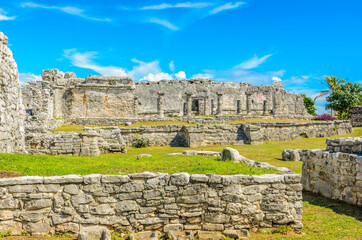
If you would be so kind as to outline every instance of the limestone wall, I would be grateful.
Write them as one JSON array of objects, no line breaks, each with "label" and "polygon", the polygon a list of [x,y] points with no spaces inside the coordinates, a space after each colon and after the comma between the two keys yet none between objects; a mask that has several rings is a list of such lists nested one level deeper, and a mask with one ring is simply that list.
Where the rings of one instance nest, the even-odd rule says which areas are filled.
[{"label": "limestone wall", "polygon": [[103,153],[122,152],[126,152],[126,147],[122,140],[115,136],[110,142],[106,141],[96,133],[92,131],[81,133],[70,133],[48,134],[31,134],[27,135],[26,140],[26,149],[30,154],[39,155],[43,154],[52,155],[86,156],[97,156]]},{"label": "limestone wall", "polygon": [[344,135],[353,132],[352,126],[349,121],[336,120],[338,121],[321,121],[299,122],[258,122],[254,124],[257,128],[260,126],[260,131],[263,137],[263,141],[277,141],[292,140],[301,138],[324,137],[332,136],[337,135]]},{"label": "limestone wall", "polygon": [[12,153],[15,152],[20,152],[24,151],[24,106],[23,108],[17,65],[12,54],[11,50],[7,47],[8,39],[1,31],[0,33],[0,152]]},{"label": "limestone wall", "polygon": [[95,119],[113,118],[120,119],[157,117],[161,118],[169,116],[197,116],[252,115],[294,118],[304,118],[309,116],[304,106],[302,96],[285,91],[281,83],[276,83],[266,86],[255,86],[246,83],[216,82],[208,79],[166,80],[155,82],[133,82],[131,78],[117,77],[91,76],[84,78],[77,78],[74,73],[63,73],[56,69],[43,70],[42,81],[48,83],[53,91],[53,117],[75,121],[79,118],[84,119],[90,118]]},{"label": "limestone wall", "polygon": [[302,187],[300,183],[300,175],[293,174],[279,175],[274,174],[257,176],[237,175],[228,176],[179,173],[170,175],[166,174],[142,173],[127,175],[95,175],[81,176],[75,175],[48,177],[23,177],[4,179],[0,179],[0,191],[1,195],[0,206],[0,232],[11,230],[13,235],[20,235],[24,231],[35,234],[71,232],[78,233],[84,227],[94,225],[102,225],[114,230],[122,229],[135,232],[146,230],[157,230],[163,232],[170,230],[195,230],[218,231],[237,229],[266,228],[284,225],[290,225],[298,231],[302,228]]},{"label": "limestone wall", "polygon": [[351,114],[351,122],[353,127],[362,127],[362,106],[358,106],[354,108],[353,107]]},{"label": "limestone wall", "polygon": [[164,93],[164,114],[189,115],[222,115],[241,114],[245,115],[249,114],[258,115],[276,115],[303,116],[307,115],[303,102],[303,98],[299,95],[292,94],[284,90],[281,83],[276,83],[266,86],[255,86],[245,83],[217,82],[207,79],[191,79],[187,80],[164,80],[156,82],[136,82],[135,94],[138,99],[140,110],[138,115],[144,116],[157,114],[157,101],[159,92]]},{"label": "limestone wall", "polygon": [[326,150],[332,151],[335,152],[354,153],[355,154],[362,154],[362,137],[357,137],[355,138],[345,138],[329,139],[328,138],[326,142],[327,144]]},{"label": "limestone wall", "polygon": [[353,139],[336,140],[328,139],[327,142],[328,143],[327,150],[305,150],[301,151],[301,157],[303,164],[302,184],[304,189],[310,191],[317,193],[329,198],[341,200],[351,204],[362,206],[362,158],[361,154],[345,153],[348,152],[360,152],[361,148],[361,138],[357,138]]},{"label": "limestone wall", "polygon": [[273,141],[292,140],[307,137],[323,137],[343,134],[347,134],[353,131],[349,121],[322,121],[320,122],[315,121],[311,122],[260,122],[240,124],[233,124],[201,125],[191,126],[171,125],[147,126],[129,128],[107,127],[85,128],[87,130],[94,130],[107,141],[112,141],[116,135],[113,133],[119,133],[124,142],[128,146],[132,146],[132,142],[138,138],[147,140],[150,146],[179,146],[194,147],[216,145],[231,145],[254,144],[261,144],[265,141]]}]

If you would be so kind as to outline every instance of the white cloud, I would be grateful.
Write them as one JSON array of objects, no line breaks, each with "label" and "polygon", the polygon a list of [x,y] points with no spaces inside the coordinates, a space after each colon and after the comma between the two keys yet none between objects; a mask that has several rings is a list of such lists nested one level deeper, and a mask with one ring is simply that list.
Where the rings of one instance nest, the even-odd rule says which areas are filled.
[{"label": "white cloud", "polygon": [[260,58],[259,58],[255,55],[250,59],[247,60],[236,66],[235,67],[235,68],[246,69],[251,69],[259,67],[259,65],[260,65],[265,62],[268,58],[272,56],[274,54],[269,54],[264,56]]},{"label": "white cloud", "polygon": [[126,70],[122,68],[113,66],[102,66],[95,63],[93,61],[98,53],[96,52],[90,52],[80,53],[75,49],[66,49],[68,50],[64,50],[64,57],[65,57],[70,60],[73,65],[81,68],[90,69],[94,71],[99,73],[104,76],[127,76]]},{"label": "white cloud", "polygon": [[151,18],[147,21],[150,23],[153,23],[158,24],[174,31],[179,30],[179,27],[178,27],[166,20],[157,18]]},{"label": "white cloud", "polygon": [[175,71],[175,68],[174,61],[170,61],[169,65],[169,69],[173,72]]},{"label": "white cloud", "polygon": [[141,79],[140,80],[156,81],[165,80],[172,80],[173,78],[170,74],[162,72],[161,73],[153,74],[154,73],[149,73],[149,74],[145,76]]},{"label": "white cloud", "polygon": [[19,73],[19,79],[21,83],[32,81],[38,81],[42,80],[41,76],[39,75],[38,75],[31,73]]},{"label": "white cloud", "polygon": [[184,71],[180,71],[177,73],[175,73],[175,77],[178,79],[186,79],[186,73]]},{"label": "white cloud", "polygon": [[17,16],[7,16],[8,13],[2,9],[0,7],[0,21],[14,20],[16,17]]},{"label": "white cloud", "polygon": [[196,74],[192,75],[192,79],[209,79],[213,78],[213,75],[208,73],[198,73],[200,74]]},{"label": "white cloud", "polygon": [[281,78],[277,77],[272,77],[272,80],[275,82],[282,82]]},{"label": "white cloud", "polygon": [[145,6],[139,9],[144,10],[162,10],[172,8],[204,8],[209,6],[213,4],[212,3],[204,2],[193,3],[189,2],[183,2],[185,3],[180,3],[174,4],[164,3],[156,5]]},{"label": "white cloud", "polygon": [[223,5],[217,7],[211,10],[210,12],[211,16],[212,14],[216,14],[223,11],[228,10],[234,9],[247,3],[240,1],[238,2],[234,2],[236,3],[229,2]]},{"label": "white cloud", "polygon": [[21,7],[39,8],[44,9],[52,9],[61,11],[65,13],[81,17],[87,19],[97,21],[105,21],[109,22],[112,20],[108,18],[97,18],[88,16],[84,14],[84,9],[76,8],[78,7],[67,6],[63,7],[55,6],[51,6],[40,4],[35,3],[31,2],[26,2],[21,4]]},{"label": "white cloud", "polygon": [[155,74],[161,72],[161,69],[159,65],[159,61],[157,60],[152,61],[147,63],[147,62],[140,61],[134,58],[134,59],[130,60],[133,62],[139,64],[138,66],[134,66],[133,69],[127,74],[135,79],[139,79],[147,74],[151,73]]},{"label": "white cloud", "polygon": [[[85,52],[83,53],[77,52],[77,49],[65,49],[63,56],[71,61],[72,65],[76,66],[81,68],[90,69],[104,76],[127,76],[131,77],[136,80],[142,80],[157,81],[165,79],[168,80],[172,80],[173,78],[172,74],[162,72],[162,71],[159,65],[159,61],[155,60],[150,62],[144,62],[139,60],[135,58],[131,59],[132,62],[137,64],[129,71],[124,68],[113,66],[102,66],[94,62],[94,60],[98,53],[96,52]],[[180,71],[177,73],[173,75],[180,79],[186,78],[185,72]]]}]

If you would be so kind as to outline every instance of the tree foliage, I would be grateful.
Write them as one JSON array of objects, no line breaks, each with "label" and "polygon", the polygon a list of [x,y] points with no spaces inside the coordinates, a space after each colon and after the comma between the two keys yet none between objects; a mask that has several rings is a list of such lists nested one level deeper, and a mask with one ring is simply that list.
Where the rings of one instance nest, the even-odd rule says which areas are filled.
[{"label": "tree foliage", "polygon": [[354,107],[358,105],[362,104],[362,88],[360,84],[356,84],[349,82],[348,83],[340,85],[335,89],[333,91],[327,98],[328,103],[326,107],[334,110],[337,111],[338,117],[339,119],[346,118],[350,118],[350,110]]},{"label": "tree foliage", "polygon": [[304,106],[306,107],[308,114],[315,116],[317,115],[315,106],[313,105],[315,105],[315,101],[311,98],[306,96],[305,94],[301,94],[301,95],[303,98],[304,102]]},{"label": "tree foliage", "polygon": [[348,80],[346,79],[337,78],[333,76],[326,76],[324,80],[326,81],[320,83],[328,87],[328,90],[324,90],[320,91],[318,97],[317,95],[314,100],[315,102],[317,98],[330,94],[336,89]]}]

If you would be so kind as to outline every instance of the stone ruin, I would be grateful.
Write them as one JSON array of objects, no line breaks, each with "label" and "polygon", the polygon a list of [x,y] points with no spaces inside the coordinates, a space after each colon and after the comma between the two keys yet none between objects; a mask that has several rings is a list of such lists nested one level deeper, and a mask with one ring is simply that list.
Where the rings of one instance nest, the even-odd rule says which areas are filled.
[{"label": "stone ruin", "polygon": [[360,106],[354,107],[351,112],[351,123],[353,127],[362,127],[362,105]]},{"label": "stone ruin", "polygon": [[356,138],[350,138],[328,139],[326,141],[327,145],[326,149],[302,150],[300,153],[300,157],[303,162],[302,184],[304,189],[310,191],[320,194],[328,198],[336,199],[360,206],[362,206],[362,137],[358,137]]},{"label": "stone ruin", "polygon": [[292,118],[302,118],[308,116],[301,96],[287,92],[283,88],[281,83],[275,83],[265,86],[255,86],[245,83],[217,82],[207,79],[171,80],[164,80],[156,82],[135,82],[129,77],[113,77],[91,76],[84,78],[77,78],[75,73],[63,73],[56,69],[43,70],[42,80],[25,83],[22,89],[25,107],[29,113],[34,114],[41,112],[45,114],[50,118],[61,118],[68,122],[77,121],[77,119],[98,119],[98,125],[107,125],[107,119],[118,119],[126,121],[130,119],[143,119],[152,117],[161,118],[172,116],[176,117],[239,115],[257,115]]},{"label": "stone ruin", "polygon": [[22,102],[21,92],[19,80],[19,76],[16,63],[11,50],[7,47],[8,39],[4,34],[0,32],[0,152],[12,153],[17,152],[24,152],[24,110]]}]

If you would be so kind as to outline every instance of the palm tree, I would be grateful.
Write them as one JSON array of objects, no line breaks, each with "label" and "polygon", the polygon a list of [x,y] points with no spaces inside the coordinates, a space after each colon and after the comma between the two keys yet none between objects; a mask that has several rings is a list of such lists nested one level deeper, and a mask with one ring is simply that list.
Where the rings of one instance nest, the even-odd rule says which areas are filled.
[{"label": "palm tree", "polygon": [[[324,80],[326,81],[322,82],[320,83],[324,85],[325,85],[330,89],[326,90],[323,90],[319,92],[319,95],[314,98],[314,100],[315,102],[317,98],[327,95],[331,94],[334,90],[347,81],[347,79],[343,79],[339,78],[338,79],[333,76],[329,77],[330,76],[326,76]],[[333,116],[333,111],[331,108],[331,113]]]}]

